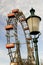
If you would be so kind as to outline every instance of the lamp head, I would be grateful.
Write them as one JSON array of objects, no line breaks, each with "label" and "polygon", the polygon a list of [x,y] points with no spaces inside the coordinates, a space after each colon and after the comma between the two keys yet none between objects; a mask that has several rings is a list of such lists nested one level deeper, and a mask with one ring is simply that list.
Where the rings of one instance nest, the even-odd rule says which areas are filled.
[{"label": "lamp head", "polygon": [[27,18],[27,22],[30,32],[31,35],[35,35],[39,34],[39,24],[41,20],[41,18],[33,13],[35,13],[35,10],[32,8],[30,11],[31,15]]}]

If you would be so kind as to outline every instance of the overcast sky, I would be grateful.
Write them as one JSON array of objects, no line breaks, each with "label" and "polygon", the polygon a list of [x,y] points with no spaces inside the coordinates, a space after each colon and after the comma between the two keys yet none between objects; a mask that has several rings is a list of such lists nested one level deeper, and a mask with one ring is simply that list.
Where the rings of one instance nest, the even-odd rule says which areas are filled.
[{"label": "overcast sky", "polygon": [[[7,55],[7,51],[5,47],[5,44],[6,44],[6,37],[5,37],[6,32],[4,27],[6,26],[6,19],[7,19],[7,15],[13,9],[17,8],[20,9],[21,11],[23,11],[24,14],[25,14],[26,17],[28,17],[30,13],[30,12],[29,12],[32,7],[35,9],[36,12],[35,14],[39,15],[41,17],[41,22],[40,22],[40,32],[41,32],[41,35],[39,39],[39,42],[38,42],[38,49],[39,49],[39,58],[40,58],[40,60],[43,60],[43,0],[0,0],[0,63],[1,65],[9,65],[10,62],[10,60],[9,60],[9,56]],[[22,38],[20,37],[22,39],[21,41],[23,42],[23,39],[22,38],[24,38],[23,35],[22,35]],[[21,31],[20,34],[22,34]],[[21,26],[20,26],[21,27]],[[20,29],[20,28],[19,29]],[[22,29],[21,29],[22,30]],[[25,39],[24,39],[25,40]],[[24,42],[25,42],[25,41]],[[22,46],[23,47],[23,46]],[[25,56],[24,57],[25,57]]]}]

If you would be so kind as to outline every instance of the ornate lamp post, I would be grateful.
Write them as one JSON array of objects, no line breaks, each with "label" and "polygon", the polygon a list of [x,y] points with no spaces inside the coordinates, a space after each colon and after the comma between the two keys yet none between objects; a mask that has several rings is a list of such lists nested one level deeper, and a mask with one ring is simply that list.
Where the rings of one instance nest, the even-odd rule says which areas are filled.
[{"label": "ornate lamp post", "polygon": [[[31,15],[26,19],[28,20],[26,20],[30,31],[30,35],[33,35],[34,36],[33,40],[35,49],[35,53],[36,61],[36,65],[39,65],[39,61],[38,54],[38,45],[37,44],[40,32],[39,29],[39,24],[41,20],[41,18],[33,13],[36,11],[32,8],[30,11]],[[35,36],[38,35],[38,37]]]}]

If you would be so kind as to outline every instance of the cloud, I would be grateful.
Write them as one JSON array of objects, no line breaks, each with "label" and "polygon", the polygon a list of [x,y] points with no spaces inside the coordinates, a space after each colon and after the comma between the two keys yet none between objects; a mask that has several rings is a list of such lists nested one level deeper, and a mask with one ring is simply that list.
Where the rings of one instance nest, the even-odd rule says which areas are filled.
[{"label": "cloud", "polygon": [[[43,8],[40,8],[43,4],[41,0],[40,1],[38,0],[38,1],[37,0],[34,0],[34,3],[33,0],[32,1],[31,0],[29,1],[29,0],[26,0],[26,1],[24,0],[21,1],[20,0],[17,0],[18,1],[14,0],[12,1],[12,0],[1,0],[1,3],[0,3],[0,13],[4,14],[10,12],[13,8],[18,8],[21,9],[27,17],[27,15],[30,15],[28,14],[31,7],[34,7],[36,9],[36,11],[39,11],[39,10],[42,11],[43,10]],[[39,13],[40,14],[41,12]],[[39,4],[40,4],[40,5]],[[39,5],[39,6],[38,5]],[[6,6],[6,7],[5,6]]]},{"label": "cloud", "polygon": [[1,65],[5,65],[9,64],[8,61],[9,63],[9,58],[7,54],[7,51],[2,49],[0,49],[0,63]]}]

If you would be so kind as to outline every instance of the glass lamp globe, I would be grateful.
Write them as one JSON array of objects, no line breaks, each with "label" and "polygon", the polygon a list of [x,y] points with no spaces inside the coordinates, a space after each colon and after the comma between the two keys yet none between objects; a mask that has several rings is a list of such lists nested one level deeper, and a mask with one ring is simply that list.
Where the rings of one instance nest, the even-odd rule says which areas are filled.
[{"label": "glass lamp globe", "polygon": [[37,35],[39,32],[39,24],[41,20],[41,18],[33,13],[36,11],[32,8],[30,11],[31,15],[27,18],[27,21],[26,19],[30,32],[31,35]]}]

